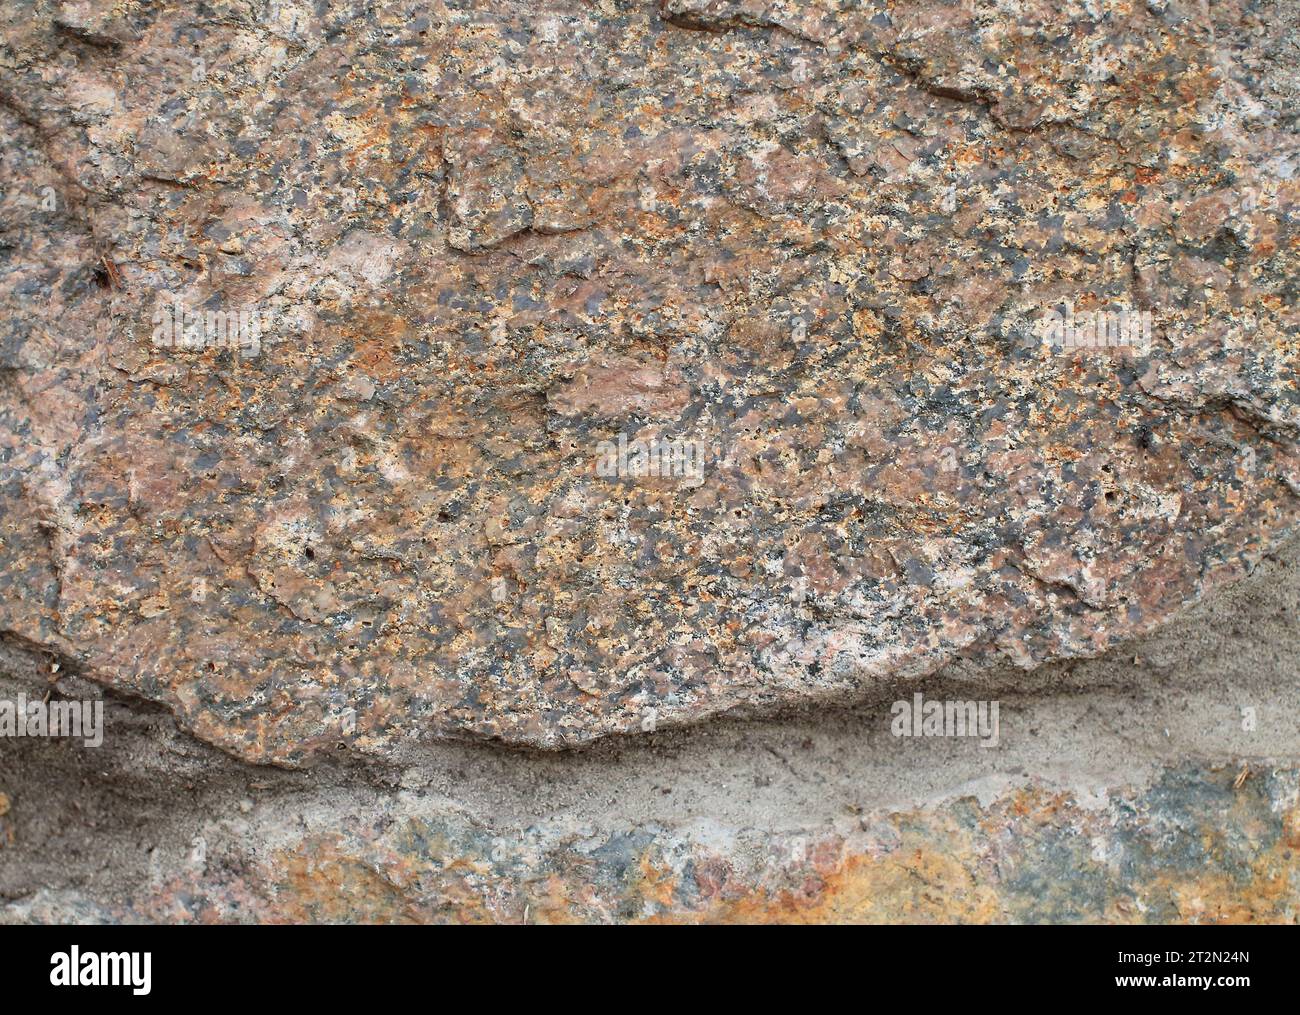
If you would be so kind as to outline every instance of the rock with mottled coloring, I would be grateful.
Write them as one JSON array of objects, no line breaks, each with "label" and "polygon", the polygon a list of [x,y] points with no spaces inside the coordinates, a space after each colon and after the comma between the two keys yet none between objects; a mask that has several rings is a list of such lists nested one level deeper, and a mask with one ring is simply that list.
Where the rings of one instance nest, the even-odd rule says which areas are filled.
[{"label": "rock with mottled coloring", "polygon": [[[246,759],[296,766],[340,745],[381,754],[405,736],[474,736],[548,748],[806,701],[843,700],[961,659],[1020,663],[1094,655],[1241,574],[1295,526],[1300,503],[1296,88],[1291,5],[1095,2],[954,5],[666,0],[661,4],[258,3],[224,0],[203,11],[85,2],[7,4],[0,35],[0,633],[108,686],[164,704],[196,735]],[[596,467],[607,447],[701,449],[703,479]],[[1109,320],[1147,321],[1146,331],[1107,331]]]}]

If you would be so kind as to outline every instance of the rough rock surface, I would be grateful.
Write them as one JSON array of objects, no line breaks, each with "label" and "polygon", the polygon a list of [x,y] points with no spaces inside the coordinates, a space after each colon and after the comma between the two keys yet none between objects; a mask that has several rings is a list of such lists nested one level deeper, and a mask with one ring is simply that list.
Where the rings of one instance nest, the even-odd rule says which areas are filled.
[{"label": "rough rock surface", "polygon": [[[564,922],[803,921],[1297,923],[1300,919],[1300,541],[1159,632],[1093,659],[1001,673],[1002,742],[992,751],[967,738],[894,739],[887,696],[849,709],[819,708],[777,720],[723,721],[629,738],[609,738],[583,751],[537,752],[479,743],[404,743],[381,759],[343,753],[298,771],[246,765],[183,734],[163,709],[107,692],[106,741],[96,750],[70,742],[0,739],[0,923],[94,921]],[[47,684],[36,661],[0,646],[0,699]],[[939,696],[976,678],[966,667],[949,668],[924,689]],[[79,698],[87,690],[81,678],[63,677],[57,693]]]},{"label": "rough rock surface", "polygon": [[[1038,3],[740,2],[242,3],[5,3],[0,38],[0,633],[109,688],[164,704],[190,732],[244,759],[295,766],[339,745],[382,755],[408,736],[476,736],[550,748],[737,711],[852,698],[953,662],[1034,664],[1095,654],[1166,619],[1215,585],[1242,574],[1294,527],[1300,507],[1300,338],[1297,315],[1295,4],[1103,0]],[[259,354],[156,347],[155,308],[178,301],[191,308],[256,311],[267,324]],[[618,436],[699,441],[713,448],[700,483],[598,476],[597,445]],[[1062,303],[1081,312],[1123,306],[1153,315],[1150,348],[1067,351],[1043,341],[1038,322]]]},{"label": "rough rock surface", "polygon": [[[73,894],[42,892],[0,914],[0,922],[317,923],[1004,923],[1008,922],[1205,923],[1295,923],[1300,916],[1295,856],[1300,849],[1299,769],[1267,769],[1245,787],[1235,785],[1239,772],[1188,766],[1142,792],[1120,790],[1099,800],[1038,788],[1019,789],[987,805],[968,795],[938,808],[858,815],[847,833],[824,827],[809,833],[637,827],[611,832],[564,835],[541,827],[506,839],[457,809],[419,817],[387,809],[346,818],[309,816],[301,829],[260,856],[237,850],[209,858],[207,841],[196,837],[184,862],[130,899],[100,904]],[[220,829],[228,843],[248,821],[235,818]]]}]

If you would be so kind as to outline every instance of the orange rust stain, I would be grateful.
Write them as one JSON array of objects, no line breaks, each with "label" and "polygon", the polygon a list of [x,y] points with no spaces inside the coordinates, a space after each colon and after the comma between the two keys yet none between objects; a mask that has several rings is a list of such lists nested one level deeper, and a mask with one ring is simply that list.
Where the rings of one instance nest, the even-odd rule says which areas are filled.
[{"label": "orange rust stain", "polygon": [[697,913],[664,914],[648,922],[688,922],[728,924],[760,923],[827,924],[903,922],[922,923],[987,923],[997,921],[1002,913],[995,890],[977,881],[975,871],[951,854],[919,845],[878,858],[857,854],[848,857],[838,868],[815,879],[800,890],[787,889],[773,894],[757,891],[709,907]]},{"label": "orange rust stain", "polygon": [[422,922],[418,914],[402,894],[400,888],[381,876],[376,870],[342,851],[335,844],[325,843],[315,849],[297,850],[283,859],[283,877],[276,887],[279,915],[290,922],[337,923],[409,924]]},{"label": "orange rust stain", "polygon": [[1244,882],[1225,873],[1210,871],[1197,877],[1159,876],[1136,892],[1139,898],[1164,898],[1173,904],[1179,921],[1191,923],[1235,924],[1300,922],[1300,858],[1282,841],[1262,854],[1252,863],[1250,876]]},{"label": "orange rust stain", "polygon": [[656,864],[648,852],[643,854],[638,864],[639,875],[635,882],[635,891],[645,900],[662,907],[671,907],[674,903],[674,896],[677,886],[677,880],[672,870],[664,864]]},{"label": "orange rust stain", "polygon": [[1289,849],[1300,850],[1300,807],[1290,811],[1283,820],[1282,843]]}]

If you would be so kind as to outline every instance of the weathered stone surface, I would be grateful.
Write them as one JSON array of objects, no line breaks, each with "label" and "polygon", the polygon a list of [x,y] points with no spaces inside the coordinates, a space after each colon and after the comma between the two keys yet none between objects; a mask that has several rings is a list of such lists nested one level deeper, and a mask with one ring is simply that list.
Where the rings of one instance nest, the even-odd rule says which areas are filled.
[{"label": "weathered stone surface", "polygon": [[[469,735],[553,747],[750,708],[851,697],[880,681],[918,677],[951,660],[1037,662],[1098,653],[1241,573],[1296,524],[1299,491],[1295,73],[1284,54],[1294,6],[1184,3],[806,4],[682,1],[613,4],[253,4],[230,1],[196,12],[134,3],[6,4],[0,54],[0,631],[107,685],[166,704],[194,734],[249,760],[295,765],[339,744],[381,752],[406,735]],[[212,311],[254,308],[268,323],[259,354],[155,348],[153,315],[159,300]],[[714,448],[701,484],[597,476],[597,444],[620,434],[699,441]],[[1063,351],[1041,342],[1038,320],[1064,302],[1084,311],[1120,304],[1153,314],[1150,349]]]},{"label": "weathered stone surface", "polygon": [[456,810],[416,818],[390,812],[331,817],[331,829],[312,829],[257,855],[239,851],[215,854],[199,839],[186,863],[119,903],[104,906],[72,894],[41,893],[0,913],[0,922],[321,923],[1025,923],[1293,923],[1300,919],[1300,812],[1295,805],[1300,771],[1270,770],[1240,781],[1235,771],[1190,768],[1171,772],[1149,789],[1092,801],[1031,786],[984,805],[970,796],[936,809],[864,815],[848,826],[782,833],[756,829],[632,827],[613,833],[566,836],[541,827],[504,837]]},{"label": "weathered stone surface", "polygon": [[[477,742],[406,743],[380,758],[342,753],[291,771],[245,764],[185,735],[163,709],[106,692],[103,745],[91,750],[71,741],[0,738],[0,923],[93,921],[425,921],[462,922],[815,921],[1296,923],[1300,918],[1300,544],[1295,539],[1243,581],[1197,605],[1162,630],[1097,658],[979,675],[982,690],[1000,680],[1000,737],[995,750],[970,737],[894,737],[889,695],[848,708],[821,708],[777,719],[718,722],[601,742],[582,752],[519,751]],[[43,687],[74,700],[94,686],[67,675],[51,685],[39,661],[0,642],[0,702]],[[951,667],[925,682],[926,695],[951,695],[971,677]]]},{"label": "weathered stone surface", "polygon": [[465,819],[356,823],[292,843],[244,874],[184,876],[115,916],[171,922],[436,922],[507,922],[982,923],[1003,922],[1214,923],[1295,922],[1300,919],[1300,811],[1295,805],[1299,774],[1293,770],[1264,772],[1248,785],[1234,786],[1236,771],[1174,771],[1150,790],[1094,802],[1029,787],[983,808],[974,798],[960,799],[936,811],[864,815],[855,831],[770,832],[634,828],[603,838],[549,841],[544,832],[503,840]]}]

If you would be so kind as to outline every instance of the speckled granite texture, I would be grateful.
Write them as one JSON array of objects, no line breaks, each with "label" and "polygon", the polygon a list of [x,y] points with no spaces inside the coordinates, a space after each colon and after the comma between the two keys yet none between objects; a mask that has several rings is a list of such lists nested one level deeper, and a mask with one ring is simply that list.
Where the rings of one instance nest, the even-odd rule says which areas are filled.
[{"label": "speckled granite texture", "polygon": [[[99,683],[164,704],[195,735],[247,760],[295,766],[340,746],[381,755],[406,737],[469,736],[553,748],[747,711],[858,697],[881,681],[918,677],[954,660],[1022,665],[1093,654],[1165,620],[1213,586],[1240,575],[1294,527],[1300,505],[1294,4],[753,2],[143,4],[6,2],[0,15],[0,632]],[[621,435],[707,445],[702,482],[597,475],[597,447]],[[1150,347],[1071,350],[1043,341],[1043,315],[1068,305],[1077,315],[1119,307],[1152,315]],[[259,315],[257,350],[160,348],[155,310],[174,305]]]}]

